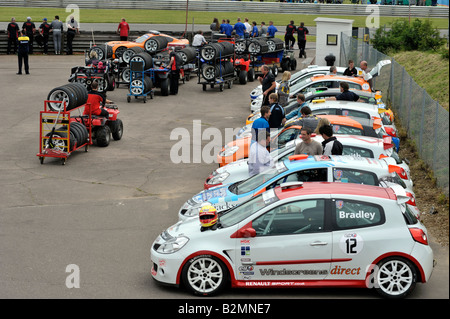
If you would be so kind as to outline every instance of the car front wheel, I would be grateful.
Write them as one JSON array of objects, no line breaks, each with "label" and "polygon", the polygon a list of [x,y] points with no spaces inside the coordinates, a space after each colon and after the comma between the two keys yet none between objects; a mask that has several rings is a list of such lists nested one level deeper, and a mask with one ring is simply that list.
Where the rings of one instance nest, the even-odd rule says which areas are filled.
[{"label": "car front wheel", "polygon": [[209,255],[207,256],[200,256],[192,259],[187,262],[183,269],[183,281],[186,287],[193,293],[197,295],[210,296],[219,293],[225,284],[227,276],[227,272],[226,268],[222,262],[214,257]]},{"label": "car front wheel", "polygon": [[379,264],[378,263],[374,273],[375,287],[378,293],[384,297],[391,298],[404,298],[414,290],[417,279],[417,273],[413,264],[409,261],[400,257],[392,257],[382,260]]}]

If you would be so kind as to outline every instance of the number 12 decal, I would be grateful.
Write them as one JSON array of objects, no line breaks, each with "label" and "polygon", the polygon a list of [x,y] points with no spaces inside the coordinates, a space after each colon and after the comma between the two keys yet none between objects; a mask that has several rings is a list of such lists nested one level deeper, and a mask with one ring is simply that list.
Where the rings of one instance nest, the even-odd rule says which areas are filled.
[{"label": "number 12 decal", "polygon": [[340,247],[343,252],[348,255],[356,255],[361,252],[363,248],[364,242],[361,236],[355,233],[349,233],[341,237],[340,242]]}]

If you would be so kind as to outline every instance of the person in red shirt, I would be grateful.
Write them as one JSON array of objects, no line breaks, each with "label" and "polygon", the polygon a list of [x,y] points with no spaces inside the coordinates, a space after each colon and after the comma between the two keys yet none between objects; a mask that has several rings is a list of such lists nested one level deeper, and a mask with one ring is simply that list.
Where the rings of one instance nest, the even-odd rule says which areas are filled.
[{"label": "person in red shirt", "polygon": [[83,115],[89,115],[90,109],[92,115],[103,116],[108,118],[109,114],[103,107],[106,103],[114,103],[106,98],[106,94],[98,91],[98,81],[93,81],[91,85],[91,90],[88,94],[88,98],[84,110]]},{"label": "person in red shirt", "polygon": [[129,29],[130,31],[129,25],[126,21],[125,18],[122,18],[117,30],[117,33],[120,34],[120,40],[123,41],[127,41],[128,39]]}]

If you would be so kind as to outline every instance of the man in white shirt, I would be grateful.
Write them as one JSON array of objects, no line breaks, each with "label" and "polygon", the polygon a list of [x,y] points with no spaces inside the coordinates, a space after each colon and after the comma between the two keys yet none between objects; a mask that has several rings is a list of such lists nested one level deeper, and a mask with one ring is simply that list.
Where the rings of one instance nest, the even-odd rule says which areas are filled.
[{"label": "man in white shirt", "polygon": [[244,36],[245,38],[249,38],[252,31],[252,24],[251,26],[248,20],[248,18],[245,18],[244,21],[245,28],[246,28]]},{"label": "man in white shirt", "polygon": [[192,46],[195,47],[200,47],[207,43],[206,39],[204,38],[202,30],[199,30],[195,36],[194,37],[192,42]]},{"label": "man in white shirt", "polygon": [[270,145],[270,132],[263,131],[261,135],[257,137],[259,142],[255,143],[252,143],[250,147],[250,152],[248,161],[249,177],[260,173],[274,166],[273,160],[268,150],[267,151],[267,146]]}]

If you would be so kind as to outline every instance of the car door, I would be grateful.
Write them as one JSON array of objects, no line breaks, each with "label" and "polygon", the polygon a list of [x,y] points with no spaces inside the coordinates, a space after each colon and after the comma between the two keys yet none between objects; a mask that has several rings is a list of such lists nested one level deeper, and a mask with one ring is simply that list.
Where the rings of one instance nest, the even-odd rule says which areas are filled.
[{"label": "car door", "polygon": [[279,281],[292,280],[320,280],[327,276],[331,262],[331,234],[328,230],[329,226],[328,209],[329,201],[324,196],[318,198],[298,200],[280,204],[252,220],[251,225],[256,233],[256,237],[242,238],[236,238],[236,272],[238,280],[275,280]]},{"label": "car door", "polygon": [[355,200],[346,195],[334,195],[331,204],[333,235],[333,244],[332,253],[333,261],[329,275],[327,279],[334,280],[365,280],[366,270],[370,264],[383,250],[386,244],[385,237],[382,226],[386,221],[385,213],[382,206],[377,203],[361,200]]}]

